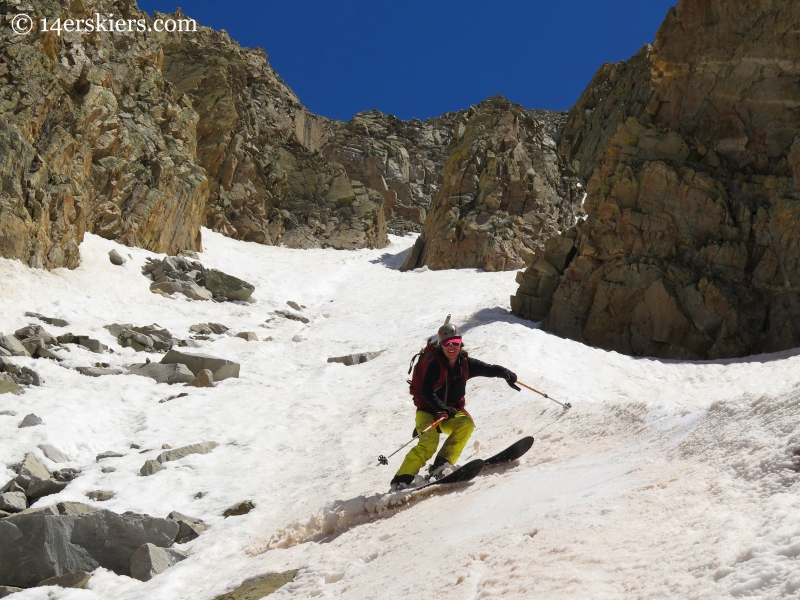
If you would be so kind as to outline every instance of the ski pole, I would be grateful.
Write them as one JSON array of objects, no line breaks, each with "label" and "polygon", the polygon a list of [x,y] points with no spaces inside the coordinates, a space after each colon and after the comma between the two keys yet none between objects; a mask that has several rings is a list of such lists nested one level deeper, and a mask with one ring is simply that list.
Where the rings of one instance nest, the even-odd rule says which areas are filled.
[{"label": "ski pole", "polygon": [[565,409],[569,409],[572,407],[571,403],[563,403],[548,396],[548,394],[542,392],[534,388],[519,381],[516,381],[517,384],[522,386],[560,405]]},{"label": "ski pole", "polygon": [[412,439],[407,442],[400,447],[387,457],[381,454],[378,458],[378,465],[388,465],[388,458],[390,458],[420,436],[426,432],[438,426],[446,417],[443,417],[438,420],[432,423],[422,431],[417,433]]}]

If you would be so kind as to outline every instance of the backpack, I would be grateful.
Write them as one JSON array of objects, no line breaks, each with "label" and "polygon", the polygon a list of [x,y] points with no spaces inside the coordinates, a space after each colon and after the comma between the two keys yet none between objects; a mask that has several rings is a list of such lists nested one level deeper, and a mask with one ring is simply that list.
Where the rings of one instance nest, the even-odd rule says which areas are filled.
[{"label": "backpack", "polygon": [[[422,395],[421,390],[425,372],[429,363],[434,360],[439,362],[440,366],[440,377],[433,389],[438,389],[443,385],[448,386],[448,366],[444,361],[440,353],[440,347],[438,342],[429,340],[426,346],[418,353],[413,356],[410,361],[408,373],[412,375],[411,379],[407,380],[410,386],[409,391],[414,399],[414,403],[416,407],[430,410],[430,406]],[[462,361],[462,371],[465,381],[468,377],[467,366],[466,361]],[[446,404],[447,394],[447,388],[443,400]]]}]

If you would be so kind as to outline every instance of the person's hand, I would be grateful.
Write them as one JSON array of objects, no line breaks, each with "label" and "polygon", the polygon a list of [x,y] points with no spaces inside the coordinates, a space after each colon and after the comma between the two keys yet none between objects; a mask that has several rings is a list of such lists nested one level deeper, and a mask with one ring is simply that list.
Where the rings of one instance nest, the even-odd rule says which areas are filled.
[{"label": "person's hand", "polygon": [[522,390],[516,385],[517,378],[516,374],[509,370],[507,370],[505,374],[505,378],[509,386],[518,391]]},{"label": "person's hand", "polygon": [[449,407],[445,407],[444,411],[440,412],[436,415],[437,420],[442,419],[454,418],[458,411],[456,407]]}]

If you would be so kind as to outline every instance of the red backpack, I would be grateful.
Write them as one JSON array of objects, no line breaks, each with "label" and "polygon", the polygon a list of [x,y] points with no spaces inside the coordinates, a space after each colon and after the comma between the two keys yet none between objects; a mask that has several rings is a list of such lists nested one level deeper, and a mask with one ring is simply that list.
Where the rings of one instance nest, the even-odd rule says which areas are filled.
[{"label": "red backpack", "polygon": [[[438,361],[440,366],[440,375],[433,389],[438,389],[442,386],[448,386],[448,366],[441,355],[440,347],[438,343],[429,340],[425,348],[411,358],[408,373],[413,375],[408,382],[410,386],[409,390],[414,400],[414,405],[418,408],[430,409],[430,406],[421,393],[422,384],[428,364],[432,361]],[[468,379],[467,361],[462,359],[462,375],[464,379]],[[446,404],[448,388],[446,387],[443,400]],[[459,406],[463,408],[463,397]]]}]

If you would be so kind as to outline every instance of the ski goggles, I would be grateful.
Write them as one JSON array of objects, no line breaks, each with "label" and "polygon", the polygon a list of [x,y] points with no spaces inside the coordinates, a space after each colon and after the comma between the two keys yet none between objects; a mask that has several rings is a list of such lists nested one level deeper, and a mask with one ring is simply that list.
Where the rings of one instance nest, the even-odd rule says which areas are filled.
[{"label": "ski goggles", "polygon": [[463,344],[461,339],[451,339],[453,340],[448,340],[448,341],[441,344],[441,346],[445,348],[455,347],[459,347]]}]

